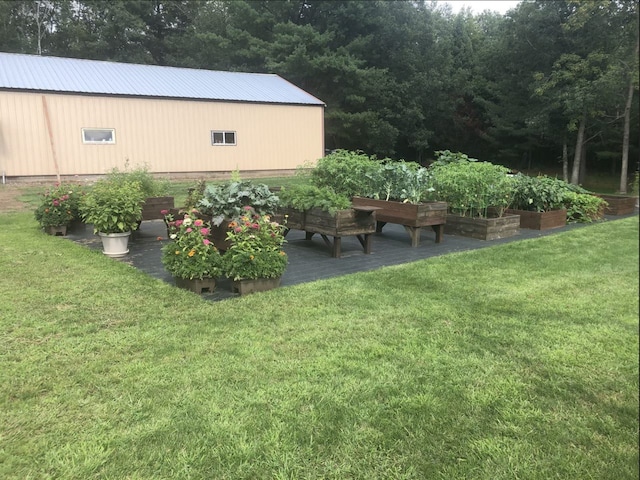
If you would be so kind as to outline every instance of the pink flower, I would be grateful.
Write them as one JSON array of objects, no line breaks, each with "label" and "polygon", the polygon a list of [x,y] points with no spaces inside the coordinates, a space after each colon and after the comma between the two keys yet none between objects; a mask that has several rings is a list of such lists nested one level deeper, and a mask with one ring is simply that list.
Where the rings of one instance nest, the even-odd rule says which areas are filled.
[{"label": "pink flower", "polygon": [[203,225],[203,221],[200,219],[198,219],[194,221],[194,226],[199,227]]},{"label": "pink flower", "polygon": [[187,234],[188,233],[191,233],[193,231],[192,228],[191,229],[190,227],[186,229]]},{"label": "pink flower", "polygon": [[205,236],[209,235],[209,229],[207,228],[201,228],[200,231],[201,234]]},{"label": "pink flower", "polygon": [[255,229],[259,229],[259,225],[258,223],[254,223],[253,225],[252,223],[252,228]]},{"label": "pink flower", "polygon": [[244,206],[244,210],[248,210],[246,211],[252,210],[252,207],[250,206]]},{"label": "pink flower", "polygon": [[184,220],[176,220],[175,222],[175,226],[178,227],[182,225],[183,221]]},{"label": "pink flower", "polygon": [[204,238],[206,239],[203,239],[203,244],[206,246],[210,245],[211,243],[208,239]]},{"label": "pink flower", "polygon": [[169,212],[168,210],[164,209],[159,212],[163,215],[167,215]]},{"label": "pink flower", "polygon": [[243,232],[242,231],[242,227],[237,227],[233,230],[237,233]]},{"label": "pink flower", "polygon": [[53,205],[55,206],[59,206],[59,204],[58,200],[53,200]]}]

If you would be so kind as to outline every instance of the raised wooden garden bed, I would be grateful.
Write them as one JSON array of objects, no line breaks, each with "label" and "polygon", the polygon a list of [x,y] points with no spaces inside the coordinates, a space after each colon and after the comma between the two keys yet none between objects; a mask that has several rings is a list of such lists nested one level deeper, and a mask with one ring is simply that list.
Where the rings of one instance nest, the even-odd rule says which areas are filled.
[{"label": "raised wooden garden bed", "polygon": [[[371,235],[376,231],[376,207],[355,207],[348,209],[340,210],[332,214],[318,208],[314,208],[303,212],[292,210],[287,210],[289,220],[287,224],[287,228],[304,230],[306,233],[305,238],[310,241],[315,234],[319,234],[331,251],[332,257],[337,258],[341,257],[341,241],[343,236],[356,236],[363,248],[365,254],[371,253]],[[282,210],[279,214],[283,214]]]},{"label": "raised wooden garden bed", "polygon": [[476,218],[464,217],[453,214],[448,214],[444,233],[463,236],[484,240],[492,240],[514,236],[519,233],[520,221],[519,215],[507,214],[501,217],[489,218]]},{"label": "raised wooden garden bed", "polygon": [[632,196],[616,195],[597,195],[601,198],[607,201],[608,205],[605,209],[605,214],[615,216],[632,214],[635,210],[635,206],[638,198]]},{"label": "raised wooden garden bed", "polygon": [[169,210],[174,208],[174,197],[170,196],[165,196],[161,197],[149,197],[143,202],[142,217],[143,221],[147,220],[164,219],[164,215],[160,212],[163,210]]},{"label": "raised wooden garden bed", "polygon": [[565,226],[567,221],[567,210],[565,209],[552,210],[544,212],[539,212],[511,209],[507,209],[506,214],[520,215],[520,228],[539,230],[543,230],[557,228]]},{"label": "raised wooden garden bed", "polygon": [[411,246],[416,248],[419,244],[421,231],[422,227],[430,226],[436,234],[435,243],[439,243],[443,240],[444,226],[447,216],[447,202],[429,202],[417,204],[399,202],[395,201],[379,200],[362,197],[353,197],[352,202],[355,207],[366,207],[368,206],[378,208],[376,212],[376,232],[381,233],[384,226],[388,223],[401,224],[408,233],[411,239]]}]

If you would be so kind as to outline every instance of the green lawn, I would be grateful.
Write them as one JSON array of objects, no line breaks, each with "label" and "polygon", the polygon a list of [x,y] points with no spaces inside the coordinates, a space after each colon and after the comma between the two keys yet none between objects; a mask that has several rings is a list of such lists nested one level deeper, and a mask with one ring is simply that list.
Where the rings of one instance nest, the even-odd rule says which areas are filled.
[{"label": "green lawn", "polygon": [[638,217],[595,224],[534,240],[528,240],[212,303],[151,278],[130,267],[60,237],[41,235],[30,213],[1,215],[0,246],[0,479],[406,479],[638,479]]}]

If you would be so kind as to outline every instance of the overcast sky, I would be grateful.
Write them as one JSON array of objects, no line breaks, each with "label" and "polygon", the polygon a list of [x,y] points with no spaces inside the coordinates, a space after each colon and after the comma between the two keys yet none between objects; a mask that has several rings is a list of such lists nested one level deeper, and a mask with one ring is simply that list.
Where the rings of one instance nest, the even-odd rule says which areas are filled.
[{"label": "overcast sky", "polygon": [[495,0],[491,1],[483,0],[446,0],[438,3],[449,3],[452,7],[453,13],[457,13],[464,7],[470,7],[474,14],[482,13],[485,10],[491,10],[503,14],[517,5],[520,1],[506,0]]}]

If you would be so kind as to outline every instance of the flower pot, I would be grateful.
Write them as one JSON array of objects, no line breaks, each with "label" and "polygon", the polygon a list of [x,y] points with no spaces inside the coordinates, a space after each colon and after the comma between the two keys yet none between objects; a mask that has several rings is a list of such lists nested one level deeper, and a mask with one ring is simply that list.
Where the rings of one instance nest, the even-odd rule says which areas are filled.
[{"label": "flower pot", "polygon": [[101,238],[103,246],[103,253],[108,256],[114,258],[122,257],[127,255],[129,251],[128,247],[128,243],[131,232],[115,233],[108,234],[100,232],[98,234]]},{"label": "flower pot", "polygon": [[490,218],[466,217],[454,214],[448,214],[445,226],[445,233],[450,234],[464,236],[484,240],[492,240],[514,236],[519,233],[520,221],[519,215],[508,214],[501,217]]},{"label": "flower pot", "polygon": [[174,277],[175,283],[177,287],[191,291],[197,294],[201,294],[207,292],[212,294],[215,290],[216,284],[216,280],[213,278],[207,277],[200,279],[186,279]]},{"label": "flower pot", "polygon": [[45,227],[45,232],[50,235],[55,236],[66,236],[67,232],[67,226],[65,225],[60,225],[56,226],[51,226]]},{"label": "flower pot", "polygon": [[277,277],[275,278],[269,278],[247,279],[235,280],[231,282],[231,286],[232,292],[242,295],[274,289],[280,286],[281,277]]},{"label": "flower pot", "polygon": [[539,230],[544,230],[562,227],[566,225],[567,217],[567,210],[563,209],[551,210],[543,212],[539,212],[513,209],[507,209],[506,213],[520,216],[520,228]]}]

